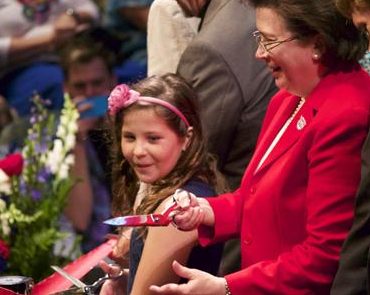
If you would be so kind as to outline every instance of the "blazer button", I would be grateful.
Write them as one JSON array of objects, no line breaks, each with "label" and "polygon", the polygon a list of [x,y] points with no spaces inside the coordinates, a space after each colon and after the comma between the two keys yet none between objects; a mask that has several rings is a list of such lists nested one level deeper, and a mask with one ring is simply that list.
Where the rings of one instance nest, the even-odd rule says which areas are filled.
[{"label": "blazer button", "polygon": [[244,240],[244,244],[248,246],[252,244],[252,238],[249,236],[247,236]]},{"label": "blazer button", "polygon": [[256,189],[253,185],[250,189],[250,193],[253,194],[256,192]]}]

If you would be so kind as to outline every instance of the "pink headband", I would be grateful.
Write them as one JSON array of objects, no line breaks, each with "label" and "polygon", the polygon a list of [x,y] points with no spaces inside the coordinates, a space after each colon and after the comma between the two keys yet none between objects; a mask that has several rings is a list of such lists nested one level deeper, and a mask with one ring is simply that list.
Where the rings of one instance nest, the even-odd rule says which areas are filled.
[{"label": "pink headband", "polygon": [[110,115],[114,115],[118,112],[123,108],[126,108],[134,103],[140,101],[160,105],[170,110],[178,116],[185,123],[188,128],[190,125],[188,121],[180,110],[171,104],[161,99],[146,96],[142,96],[136,91],[132,90],[125,84],[120,84],[114,88],[110,95],[108,99],[108,111]]}]

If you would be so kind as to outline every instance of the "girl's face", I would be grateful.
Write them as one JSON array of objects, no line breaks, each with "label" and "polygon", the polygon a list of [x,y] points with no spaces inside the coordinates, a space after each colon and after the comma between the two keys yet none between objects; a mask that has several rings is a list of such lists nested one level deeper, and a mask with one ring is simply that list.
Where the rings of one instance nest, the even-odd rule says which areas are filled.
[{"label": "girl's face", "polygon": [[172,171],[181,155],[182,151],[186,148],[188,141],[187,137],[179,137],[155,111],[151,109],[133,109],[126,113],[124,119],[122,127],[122,134],[121,147],[123,155],[128,161],[135,172],[140,181],[151,184],[167,176]]},{"label": "girl's face", "polygon": [[314,60],[315,48],[314,40],[303,44],[287,29],[284,19],[271,8],[260,7],[256,9],[256,24],[260,36],[257,40],[259,44],[256,54],[257,58],[265,61],[273,76],[276,84],[280,89],[284,89],[295,95],[304,96],[309,94],[319,81],[319,62]]}]

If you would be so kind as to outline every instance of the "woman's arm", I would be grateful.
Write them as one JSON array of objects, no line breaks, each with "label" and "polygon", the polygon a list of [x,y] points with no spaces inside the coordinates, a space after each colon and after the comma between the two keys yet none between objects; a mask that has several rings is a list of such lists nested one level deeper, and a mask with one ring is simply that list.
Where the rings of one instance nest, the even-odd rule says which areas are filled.
[{"label": "woman's arm", "polygon": [[57,18],[53,24],[48,25],[35,29],[31,35],[15,37],[10,38],[10,44],[7,55],[7,61],[10,65],[19,62],[23,62],[46,53],[55,53],[55,49],[75,35],[78,29],[79,23],[76,17],[70,14],[64,13]]},{"label": "woman's arm", "polygon": [[95,22],[97,22],[99,18],[99,13],[97,8],[94,3],[90,1],[81,0],[71,2],[69,8],[55,16],[51,16],[55,20],[50,23],[35,27],[31,29],[30,34],[14,36],[11,36],[8,49],[2,47],[2,51],[7,50],[6,57],[8,63],[24,62],[40,54],[52,52],[59,46],[64,43],[77,32],[86,28]]}]

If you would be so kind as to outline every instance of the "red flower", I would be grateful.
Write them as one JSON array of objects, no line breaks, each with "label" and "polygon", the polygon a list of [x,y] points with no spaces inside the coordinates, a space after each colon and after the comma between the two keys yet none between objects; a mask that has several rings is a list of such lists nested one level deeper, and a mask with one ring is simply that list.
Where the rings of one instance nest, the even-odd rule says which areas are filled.
[{"label": "red flower", "polygon": [[4,158],[0,160],[0,169],[1,169],[10,177],[15,175],[19,175],[22,171],[23,165],[23,159],[21,155],[22,154],[16,153],[15,154],[11,154]]},{"label": "red flower", "polygon": [[6,260],[8,259],[10,252],[10,250],[7,244],[2,240],[0,240],[0,257],[5,259]]}]

